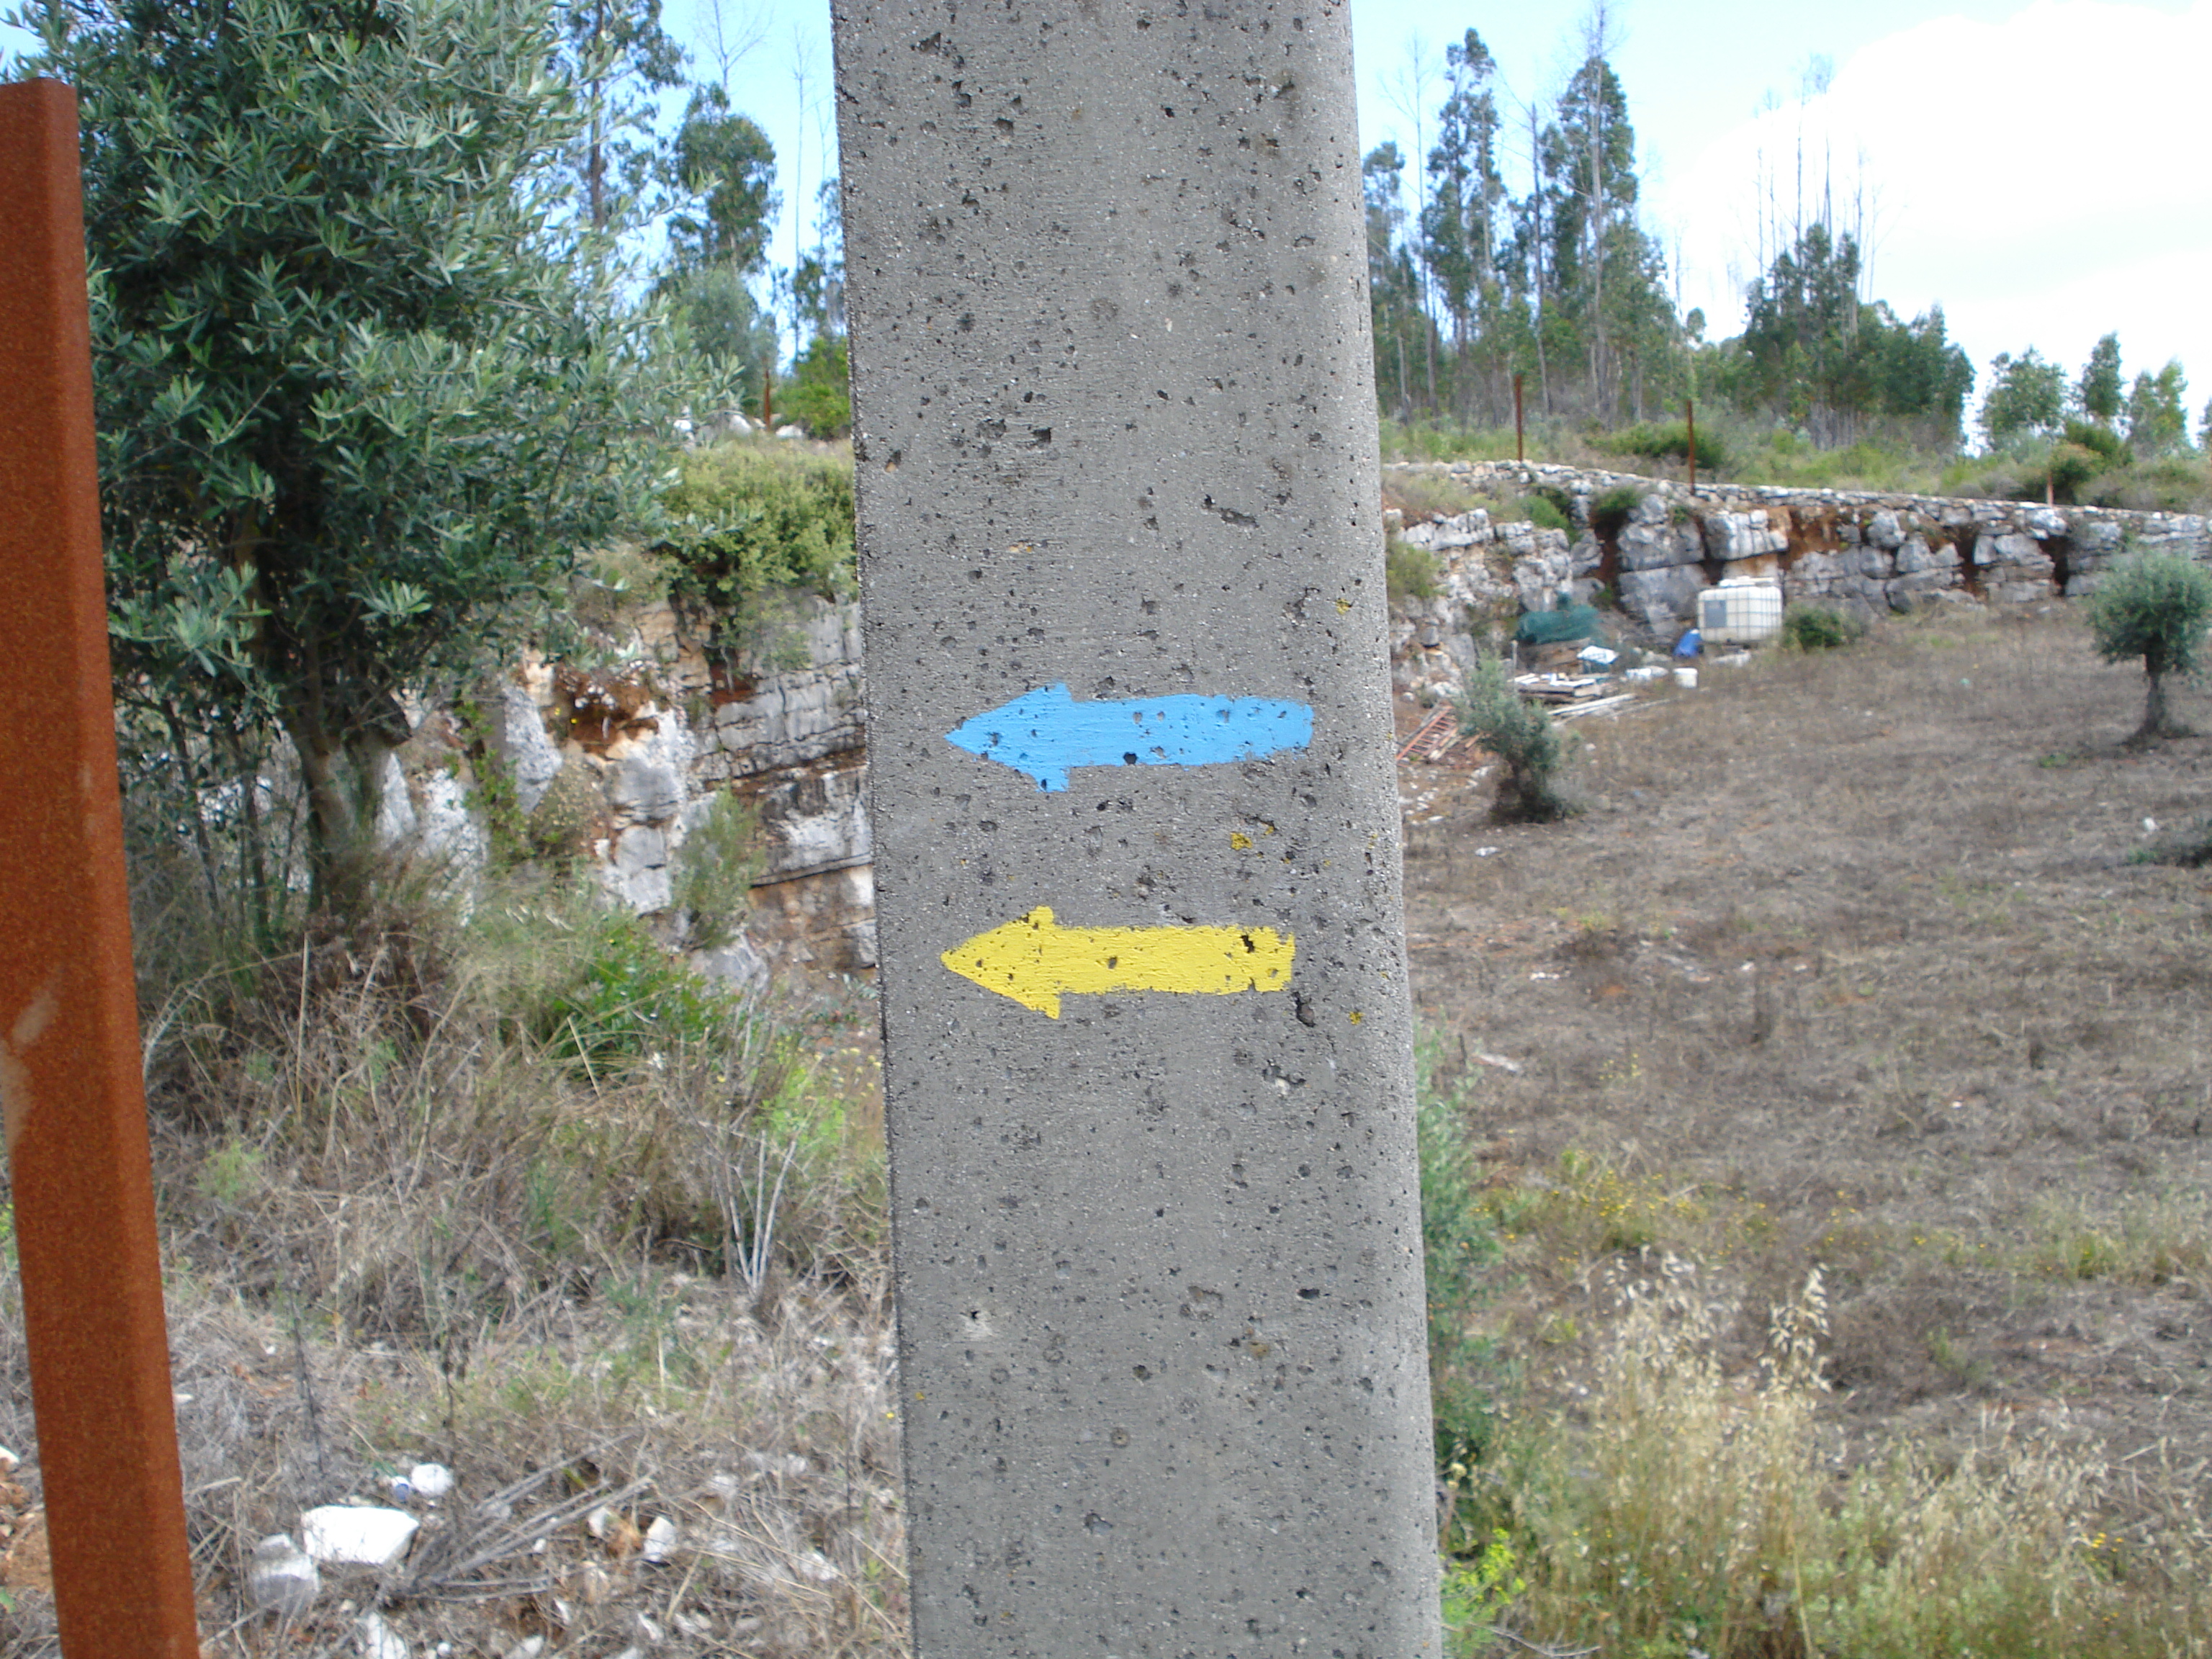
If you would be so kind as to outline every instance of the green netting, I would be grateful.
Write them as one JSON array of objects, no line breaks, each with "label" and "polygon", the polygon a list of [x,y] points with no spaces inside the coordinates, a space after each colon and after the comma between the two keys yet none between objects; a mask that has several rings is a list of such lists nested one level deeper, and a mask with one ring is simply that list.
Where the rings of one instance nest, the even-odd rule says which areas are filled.
[{"label": "green netting", "polygon": [[1588,605],[1579,604],[1551,611],[1526,613],[1521,617],[1515,637],[1519,643],[1537,645],[1563,643],[1590,637],[1597,629],[1599,618],[1595,608]]}]

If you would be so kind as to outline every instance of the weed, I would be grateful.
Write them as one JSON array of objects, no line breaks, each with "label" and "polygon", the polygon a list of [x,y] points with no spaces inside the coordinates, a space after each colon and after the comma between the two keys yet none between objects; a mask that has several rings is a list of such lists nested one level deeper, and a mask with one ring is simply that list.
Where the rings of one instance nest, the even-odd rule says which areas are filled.
[{"label": "weed", "polygon": [[690,824],[675,858],[672,887],[675,906],[685,915],[685,938],[693,949],[713,951],[736,939],[750,909],[750,887],[764,864],[757,808],[729,791],[716,792]]},{"label": "weed", "polygon": [[1393,538],[1386,554],[1386,581],[1389,596],[1395,599],[1431,599],[1437,593],[1438,568],[1435,556],[1430,550]]},{"label": "weed", "polygon": [[1571,520],[1565,507],[1549,495],[1537,493],[1523,496],[1518,505],[1520,515],[1539,528],[1565,532],[1571,532]]},{"label": "weed", "polygon": [[2161,1197],[2130,1204],[2112,1218],[2096,1218],[2078,1201],[2050,1198],[2039,1202],[2028,1212],[2023,1265],[2030,1272],[2060,1279],[2111,1280],[2146,1288],[2158,1287],[2212,1270],[2212,1225],[2203,1194]]},{"label": "weed", "polygon": [[1498,1251],[1492,1220],[1477,1188],[1462,1096],[1441,1091],[1437,1052],[1431,1042],[1422,1056],[1423,1086],[1416,1121],[1427,1290],[1430,1361],[1438,1467],[1476,1455],[1491,1434],[1494,1411],[1484,1366],[1487,1349],[1468,1334],[1468,1320],[1479,1297],[1478,1271],[1495,1260]]},{"label": "weed", "polygon": [[1784,645],[1801,651],[1838,649],[1854,643],[1866,634],[1865,623],[1848,613],[1821,606],[1796,606],[1790,609],[1783,622],[1782,636]]},{"label": "weed", "polygon": [[1589,515],[1592,526],[1601,537],[1615,537],[1626,525],[1641,498],[1642,492],[1634,485],[1624,484],[1613,487],[1594,496],[1590,503]]}]

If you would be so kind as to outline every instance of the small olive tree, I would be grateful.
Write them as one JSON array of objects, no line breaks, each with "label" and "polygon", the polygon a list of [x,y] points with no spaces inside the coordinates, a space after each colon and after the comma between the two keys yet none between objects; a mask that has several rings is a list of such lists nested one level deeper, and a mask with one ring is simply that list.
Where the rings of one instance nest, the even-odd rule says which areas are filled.
[{"label": "small olive tree", "polygon": [[1480,664],[1458,705],[1460,732],[1476,738],[1502,762],[1506,773],[1500,783],[1494,810],[1499,819],[1547,823],[1568,816],[1577,809],[1559,793],[1557,779],[1566,758],[1566,749],[1547,708],[1522,696],[1513,685],[1502,659],[1492,656]]},{"label": "small olive tree", "polygon": [[2148,681],[2143,720],[2130,741],[2146,742],[2188,732],[2169,713],[2165,684],[2169,675],[2192,675],[2198,671],[2208,623],[2212,617],[2212,573],[2180,555],[2136,552],[2112,568],[2089,601],[2088,617],[2097,651],[2108,662],[2142,658]]}]

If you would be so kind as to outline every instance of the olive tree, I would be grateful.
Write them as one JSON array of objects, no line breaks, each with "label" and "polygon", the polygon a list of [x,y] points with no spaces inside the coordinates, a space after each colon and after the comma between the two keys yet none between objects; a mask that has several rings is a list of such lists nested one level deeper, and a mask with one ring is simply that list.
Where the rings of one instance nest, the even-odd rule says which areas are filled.
[{"label": "olive tree", "polygon": [[1502,821],[1549,822],[1570,816],[1577,810],[1559,790],[1559,777],[1566,760],[1566,748],[1547,707],[1521,696],[1509,676],[1502,658],[1486,657],[1469,678],[1465,694],[1458,702],[1459,731],[1477,739],[1503,763],[1504,773],[1493,806],[1494,815]]},{"label": "olive tree", "polygon": [[246,767],[252,742],[280,731],[295,752],[308,805],[310,865],[324,893],[361,838],[388,746],[408,735],[404,694],[466,665],[553,590],[574,558],[648,507],[656,443],[678,398],[654,314],[623,302],[622,274],[562,173],[589,120],[560,64],[556,17],[546,0],[48,0],[22,16],[44,46],[21,69],[73,82],[80,100],[100,472],[119,692],[173,736],[169,757],[197,797],[213,787],[252,807],[252,775],[221,777],[224,753]]},{"label": "olive tree", "polygon": [[2132,741],[2143,742],[2187,732],[2169,714],[2165,684],[2169,675],[2190,675],[2197,672],[2209,620],[2212,622],[2212,572],[2181,556],[2160,553],[2136,553],[2112,567],[2089,600],[2088,618],[2098,653],[2109,662],[2142,658],[2148,682],[2144,715]]}]

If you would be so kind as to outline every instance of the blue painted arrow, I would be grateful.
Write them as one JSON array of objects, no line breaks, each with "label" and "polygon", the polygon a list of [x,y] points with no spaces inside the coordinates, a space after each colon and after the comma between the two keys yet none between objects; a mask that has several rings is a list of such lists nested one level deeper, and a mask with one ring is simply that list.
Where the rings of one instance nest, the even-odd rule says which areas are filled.
[{"label": "blue painted arrow", "polygon": [[1065,683],[1025,693],[994,710],[972,717],[945,736],[954,745],[1032,775],[1043,791],[1066,790],[1073,768],[1131,764],[1194,766],[1226,763],[1307,746],[1312,737],[1313,714],[1309,704],[1278,700],[1176,695],[1146,699],[1103,701],[1077,705]]}]

